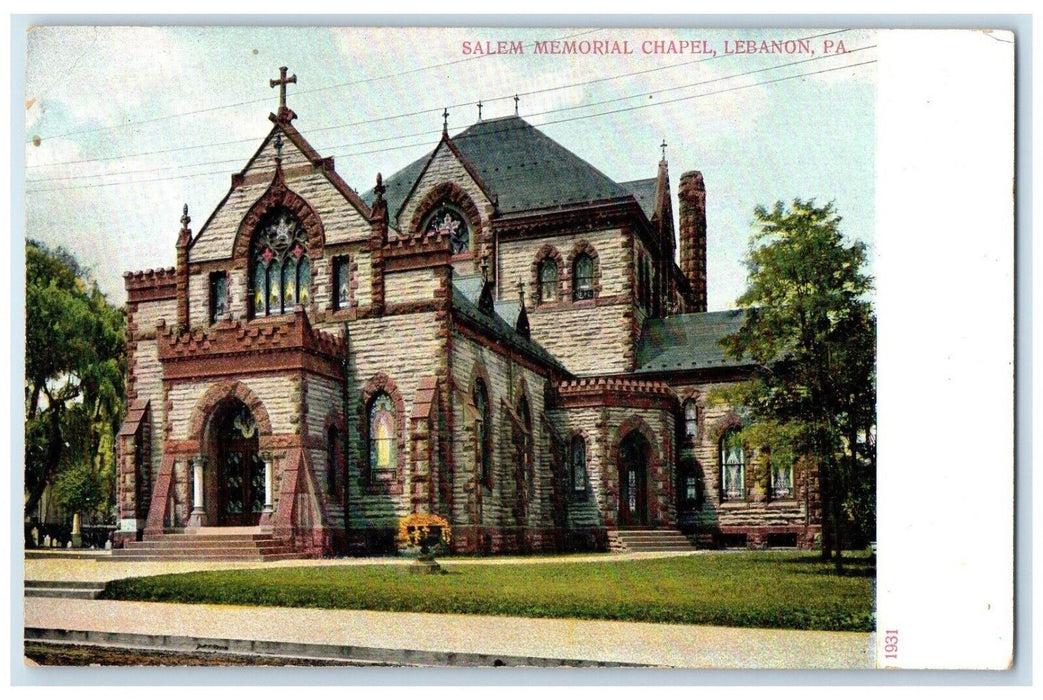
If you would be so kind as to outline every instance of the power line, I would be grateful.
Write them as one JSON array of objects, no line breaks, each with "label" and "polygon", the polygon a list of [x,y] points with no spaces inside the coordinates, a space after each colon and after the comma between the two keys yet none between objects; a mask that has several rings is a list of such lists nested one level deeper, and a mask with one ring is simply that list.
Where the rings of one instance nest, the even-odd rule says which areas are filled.
[{"label": "power line", "polygon": [[[543,122],[532,126],[539,127],[617,114],[649,108],[743,90],[766,85],[868,65],[877,63],[876,59],[787,76],[765,81],[676,98],[651,104],[644,104],[587,115],[581,115]],[[27,190],[27,194],[41,193],[77,189],[86,189],[122,185],[130,185],[221,174],[220,172],[211,172],[142,179],[122,182],[96,183],[64,187]],[[417,142],[408,144],[346,154],[347,158],[423,146],[426,142]],[[486,133],[498,133],[494,130]]]},{"label": "power line", "polygon": [[[123,129],[142,124],[154,123],[191,116],[269,101],[269,97],[261,98],[158,117],[123,123],[116,125],[62,133],[41,138],[54,139],[116,129]],[[369,82],[402,76],[480,59],[487,58],[489,54],[483,54],[432,65],[424,66],[391,74],[358,79],[326,87],[301,90],[296,90],[295,95],[304,95],[327,91]],[[547,41],[561,41],[601,31],[600,27],[575,34]],[[25,143],[31,143],[33,138],[29,137]]]},{"label": "power line", "polygon": [[[794,66],[816,61],[839,57],[835,54],[814,57],[747,71],[682,85],[657,89],[656,93],[666,93],[700,86]],[[643,92],[595,102],[552,109],[528,114],[530,117],[588,108],[645,97],[649,92]],[[326,150],[362,145],[397,141],[407,138],[435,135],[441,132],[435,130],[424,131],[372,139],[367,141],[354,141],[350,144],[343,144],[327,147]],[[119,173],[110,173],[63,176],[48,178],[48,181],[58,181],[131,174],[143,172],[153,172],[153,167],[134,170],[125,170]],[[240,162],[241,158],[207,161],[188,164],[181,167],[192,167]],[[135,154],[136,157],[178,152],[198,147],[187,147]],[[876,44],[847,51],[846,55],[876,48]],[[216,146],[240,143],[235,141],[215,144]],[[121,157],[115,156],[99,160],[113,160]],[[96,162],[91,160],[77,162]],[[310,134],[315,132],[309,129]]]},{"label": "power line", "polygon": [[[668,70],[727,57],[733,54],[718,54],[679,63],[655,67],[563,85],[517,93],[516,96],[531,96],[551,92],[570,89],[664,70]],[[164,154],[204,148],[209,149],[220,146],[256,142],[256,137],[223,142],[193,145],[152,151],[67,161],[57,161],[49,163],[29,165],[27,169],[117,160],[133,157]],[[445,108],[453,109],[474,105],[474,100],[460,103],[393,115],[389,115],[336,125],[309,129],[310,134],[383,122],[437,112]],[[326,91],[364,82],[385,78],[390,76],[382,76],[378,78],[362,79],[324,88],[316,88],[311,90],[297,91],[297,95]],[[266,101],[267,100],[255,100],[229,105],[205,109],[173,116],[182,116]],[[411,70],[397,75],[406,74],[472,60],[486,56],[484,55]],[[799,38],[800,41],[805,41],[850,31],[850,29],[840,29]],[[114,126],[48,137],[53,139],[68,135],[87,133],[118,127]],[[515,94],[487,98],[486,102],[495,102],[514,98]],[[164,120],[171,117],[158,117],[154,119],[128,123],[119,127]],[[570,35],[560,40],[581,36],[600,30],[591,30],[586,32]],[[861,49],[853,49],[847,53],[853,53]],[[775,68],[767,68],[761,70],[771,70]],[[830,57],[822,56],[818,59]]]}]

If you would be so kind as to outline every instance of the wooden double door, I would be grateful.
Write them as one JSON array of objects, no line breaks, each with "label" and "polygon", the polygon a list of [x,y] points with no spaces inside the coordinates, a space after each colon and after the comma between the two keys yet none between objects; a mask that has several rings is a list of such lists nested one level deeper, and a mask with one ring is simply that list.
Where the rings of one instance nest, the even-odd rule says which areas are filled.
[{"label": "wooden double door", "polygon": [[231,441],[221,446],[219,459],[220,463],[219,478],[219,520],[221,525],[230,526],[248,526],[257,525],[265,504],[265,468],[263,460],[257,450],[257,439]]},{"label": "wooden double door", "polygon": [[625,437],[620,446],[619,473],[620,477],[619,500],[619,526],[642,526],[648,524],[648,462],[649,446],[644,437],[633,432]]}]

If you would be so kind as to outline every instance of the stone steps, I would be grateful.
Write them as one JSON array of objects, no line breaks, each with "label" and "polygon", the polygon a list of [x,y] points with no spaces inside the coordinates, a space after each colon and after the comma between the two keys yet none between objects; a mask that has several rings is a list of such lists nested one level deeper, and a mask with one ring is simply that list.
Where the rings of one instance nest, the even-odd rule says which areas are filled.
[{"label": "stone steps", "polygon": [[621,530],[609,530],[608,535],[610,546],[610,551],[627,552],[694,552],[695,548],[687,537],[677,530],[671,529],[623,529]]},{"label": "stone steps", "polygon": [[24,585],[24,597],[35,597],[75,599],[83,599],[92,600],[97,598],[105,586],[104,582],[51,581],[34,580],[25,580]]},{"label": "stone steps", "polygon": [[177,532],[160,535],[151,535],[139,542],[129,542],[124,548],[113,550],[112,557],[122,561],[166,561],[187,560],[210,561],[270,561],[297,558],[293,548],[268,534],[259,533],[257,528],[208,528],[204,530],[191,532]]}]

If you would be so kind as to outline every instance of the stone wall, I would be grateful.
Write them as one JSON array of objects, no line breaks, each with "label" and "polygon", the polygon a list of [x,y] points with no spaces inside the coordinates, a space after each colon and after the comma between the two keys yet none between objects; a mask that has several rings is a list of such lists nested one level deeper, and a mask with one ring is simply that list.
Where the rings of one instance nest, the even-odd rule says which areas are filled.
[{"label": "stone wall", "polygon": [[[454,471],[452,521],[457,539],[454,548],[464,551],[496,551],[518,547],[521,538],[521,549],[546,549],[553,545],[552,494],[554,482],[541,408],[545,405],[546,378],[490,347],[457,332],[452,339],[453,400],[452,404],[454,432],[452,444]],[[476,427],[477,414],[473,402],[473,389],[476,376],[481,376],[486,385],[491,416],[492,462],[489,481],[482,484],[478,472],[479,437]],[[516,451],[513,440],[516,413],[522,394],[527,398],[532,418],[531,453],[531,473],[524,478],[522,498],[525,508],[518,508],[519,501]]]},{"label": "stone wall", "polygon": [[[349,396],[347,422],[349,434],[358,437],[350,441],[347,460],[350,527],[359,530],[396,528],[398,519],[411,512],[409,474],[409,419],[421,377],[434,373],[434,359],[444,352],[445,339],[438,334],[442,324],[433,312],[362,319],[349,323]],[[368,386],[379,377],[385,377],[390,383],[382,384],[393,399],[402,401],[396,419],[399,442],[396,478],[390,482],[376,482],[366,474],[369,457],[367,449],[364,396]]]}]

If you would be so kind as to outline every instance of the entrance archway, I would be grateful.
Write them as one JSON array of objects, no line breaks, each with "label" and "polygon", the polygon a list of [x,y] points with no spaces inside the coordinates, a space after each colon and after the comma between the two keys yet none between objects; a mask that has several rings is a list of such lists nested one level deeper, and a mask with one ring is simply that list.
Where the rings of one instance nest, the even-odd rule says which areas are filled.
[{"label": "entrance archway", "polygon": [[229,399],[218,408],[212,421],[210,435],[211,451],[217,482],[217,526],[252,526],[258,524],[265,504],[265,465],[258,451],[258,429],[256,420],[248,407],[238,399]]},{"label": "entrance archway", "polygon": [[648,524],[648,469],[650,446],[645,437],[635,430],[625,436],[620,445],[619,454],[620,495],[619,500],[619,526],[642,526]]}]

